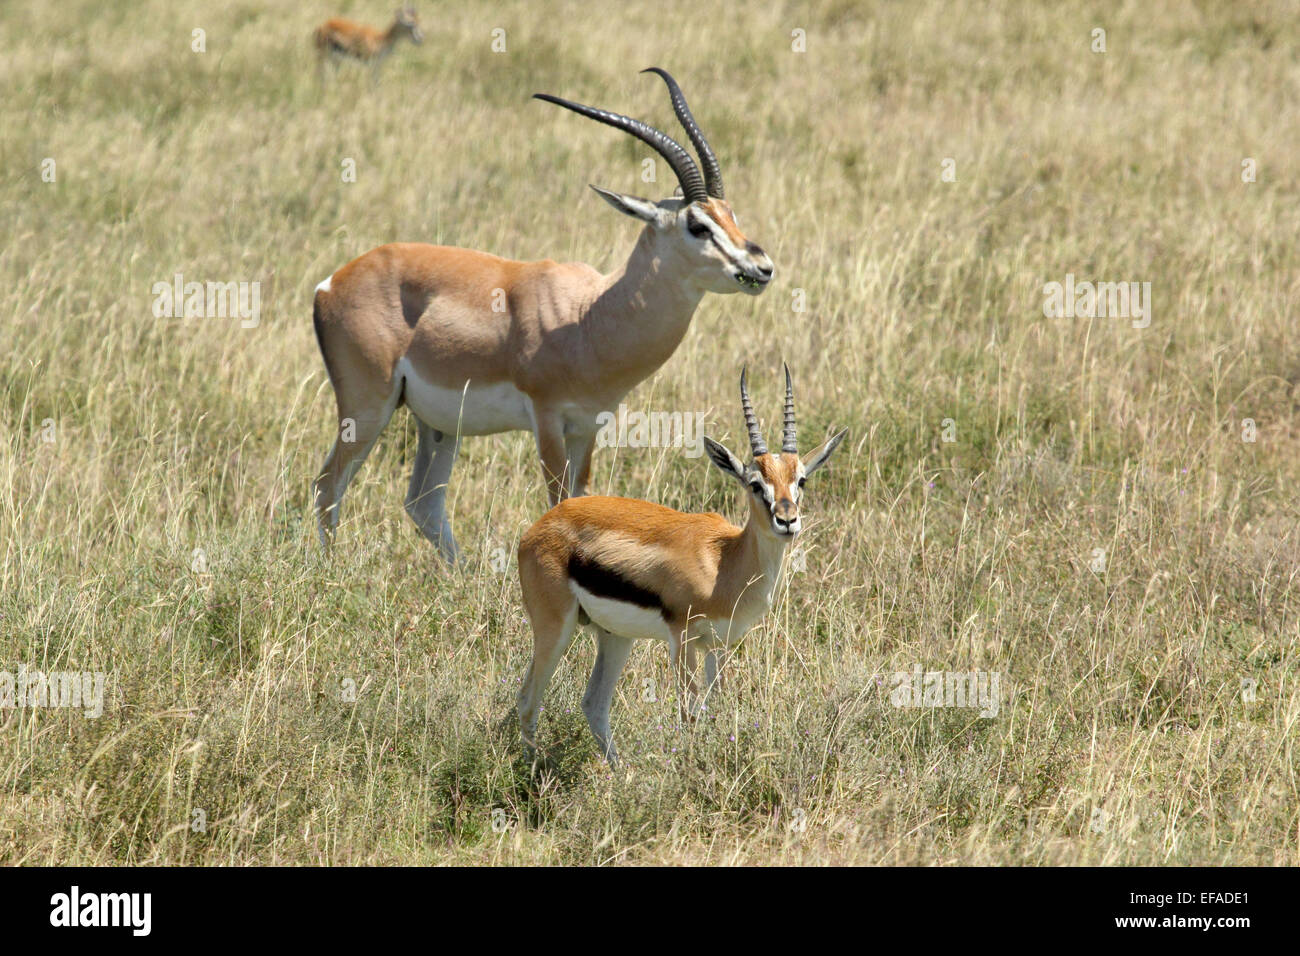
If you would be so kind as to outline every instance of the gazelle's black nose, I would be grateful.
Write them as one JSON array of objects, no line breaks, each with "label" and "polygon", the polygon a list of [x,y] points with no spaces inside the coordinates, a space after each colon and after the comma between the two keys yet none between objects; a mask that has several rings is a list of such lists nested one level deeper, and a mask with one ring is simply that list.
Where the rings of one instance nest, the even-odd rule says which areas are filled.
[{"label": "gazelle's black nose", "polygon": [[798,512],[794,504],[790,499],[785,498],[778,501],[773,509],[773,518],[774,526],[779,532],[790,533],[798,528],[799,520]]}]

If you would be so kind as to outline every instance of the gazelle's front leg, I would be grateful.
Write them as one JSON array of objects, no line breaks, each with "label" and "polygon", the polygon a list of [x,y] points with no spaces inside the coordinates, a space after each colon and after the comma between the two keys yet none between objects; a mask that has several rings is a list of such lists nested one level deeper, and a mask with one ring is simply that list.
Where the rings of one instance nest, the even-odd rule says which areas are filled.
[{"label": "gazelle's front leg", "polygon": [[696,642],[688,638],[685,633],[679,632],[680,636],[670,641],[670,652],[673,658],[674,673],[678,691],[679,716],[682,721],[694,721],[699,711],[701,702],[696,675]]},{"label": "gazelle's front leg", "polygon": [[556,412],[543,408],[534,408],[534,434],[548,492],[549,503],[552,507],[568,495],[569,465],[566,452],[562,416]]},{"label": "gazelle's front leg", "polygon": [[720,668],[722,648],[715,645],[706,652],[705,659],[705,689],[704,693],[706,701],[715,688],[720,687]]},{"label": "gazelle's front leg", "polygon": [[569,496],[580,497],[586,495],[590,477],[593,454],[597,433],[594,423],[571,423],[565,428],[564,436],[567,462],[570,471]]}]

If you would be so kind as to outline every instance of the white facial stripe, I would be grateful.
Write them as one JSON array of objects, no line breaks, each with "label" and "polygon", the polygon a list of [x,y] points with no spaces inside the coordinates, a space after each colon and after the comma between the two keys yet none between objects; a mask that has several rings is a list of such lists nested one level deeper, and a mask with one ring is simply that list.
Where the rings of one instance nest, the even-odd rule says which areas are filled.
[{"label": "white facial stripe", "polygon": [[712,217],[702,213],[692,213],[690,222],[704,224],[709,229],[712,240],[723,254],[734,263],[749,260],[749,255],[746,251],[735,245],[725,231]]}]

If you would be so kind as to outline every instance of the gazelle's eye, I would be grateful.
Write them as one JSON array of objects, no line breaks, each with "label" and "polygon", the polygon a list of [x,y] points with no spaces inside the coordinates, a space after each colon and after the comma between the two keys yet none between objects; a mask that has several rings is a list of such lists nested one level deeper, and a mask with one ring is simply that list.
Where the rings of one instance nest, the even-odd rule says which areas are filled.
[{"label": "gazelle's eye", "polygon": [[697,219],[690,219],[688,222],[688,230],[692,236],[699,238],[706,238],[710,236],[711,231],[707,225]]},{"label": "gazelle's eye", "polygon": [[764,491],[762,483],[757,480],[751,480],[750,485],[751,490],[757,494],[762,495]]},{"label": "gazelle's eye", "polygon": [[801,490],[806,482],[806,477],[802,476],[798,479],[797,485]]}]

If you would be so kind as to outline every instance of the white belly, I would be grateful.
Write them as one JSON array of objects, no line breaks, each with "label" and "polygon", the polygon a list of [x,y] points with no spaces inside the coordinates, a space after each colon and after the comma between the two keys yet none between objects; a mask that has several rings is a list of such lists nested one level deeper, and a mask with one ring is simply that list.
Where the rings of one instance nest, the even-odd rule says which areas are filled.
[{"label": "white belly", "polygon": [[482,435],[512,430],[531,430],[530,399],[508,382],[477,386],[471,380],[466,388],[447,388],[422,380],[404,357],[399,361],[396,371],[404,379],[405,401],[411,410],[422,423],[449,434]]},{"label": "white belly", "polygon": [[579,602],[594,624],[614,634],[628,638],[668,641],[672,636],[669,627],[658,609],[644,607],[627,602],[597,596],[571,581],[570,585]]}]

